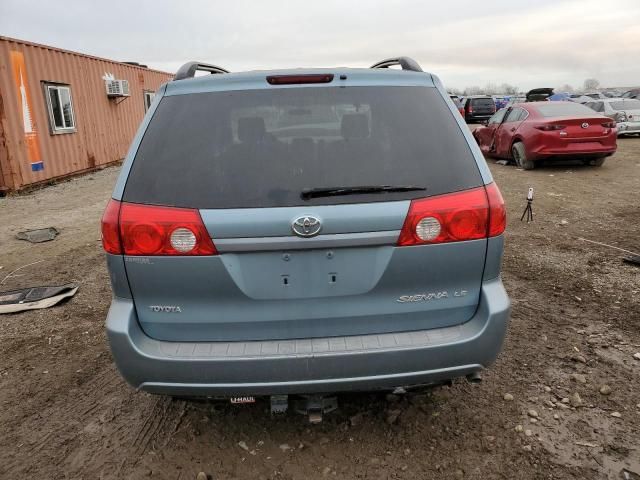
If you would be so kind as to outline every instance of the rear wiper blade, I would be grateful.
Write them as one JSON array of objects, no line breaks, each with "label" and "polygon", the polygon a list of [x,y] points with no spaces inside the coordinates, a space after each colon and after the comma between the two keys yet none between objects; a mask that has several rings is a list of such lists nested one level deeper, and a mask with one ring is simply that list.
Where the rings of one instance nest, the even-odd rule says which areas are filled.
[{"label": "rear wiper blade", "polygon": [[384,185],[366,185],[364,186],[330,187],[306,188],[301,191],[301,199],[307,199],[321,197],[360,194],[377,193],[394,192],[425,191],[427,187],[408,185],[404,186]]}]

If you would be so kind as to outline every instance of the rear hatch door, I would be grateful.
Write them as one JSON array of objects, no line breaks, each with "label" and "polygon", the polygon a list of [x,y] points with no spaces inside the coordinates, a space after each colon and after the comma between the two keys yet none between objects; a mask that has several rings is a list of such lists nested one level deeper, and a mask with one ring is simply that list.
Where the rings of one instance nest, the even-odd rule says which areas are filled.
[{"label": "rear hatch door", "polygon": [[[462,323],[471,318],[477,307],[486,251],[486,239],[436,245],[401,247],[395,246],[412,199],[470,189],[483,185],[477,165],[443,97],[433,87],[346,87],[280,87],[242,92],[220,92],[167,96],[161,101],[137,153],[124,192],[123,202],[197,209],[218,251],[218,255],[199,257],[126,257],[126,269],[139,320],[146,334],[161,340],[202,341],[330,337],[427,329]],[[412,187],[396,191],[392,189],[323,192],[328,187],[381,186]]]}]

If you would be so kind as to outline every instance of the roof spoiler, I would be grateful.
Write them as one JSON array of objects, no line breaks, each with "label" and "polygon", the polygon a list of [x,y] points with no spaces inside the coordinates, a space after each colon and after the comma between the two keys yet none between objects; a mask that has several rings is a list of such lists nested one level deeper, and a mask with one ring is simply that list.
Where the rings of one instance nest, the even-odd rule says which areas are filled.
[{"label": "roof spoiler", "polygon": [[196,71],[203,71],[208,72],[212,74],[219,74],[230,73],[226,69],[213,65],[195,61],[191,61],[193,62],[188,62],[181,66],[175,75],[173,80],[180,80],[190,78],[194,78]]},{"label": "roof spoiler", "polygon": [[379,62],[371,66],[370,68],[375,69],[389,68],[389,67],[398,65],[401,66],[402,70],[405,70],[417,72],[423,72],[423,71],[419,64],[413,59],[405,56],[400,57],[387,59]]}]

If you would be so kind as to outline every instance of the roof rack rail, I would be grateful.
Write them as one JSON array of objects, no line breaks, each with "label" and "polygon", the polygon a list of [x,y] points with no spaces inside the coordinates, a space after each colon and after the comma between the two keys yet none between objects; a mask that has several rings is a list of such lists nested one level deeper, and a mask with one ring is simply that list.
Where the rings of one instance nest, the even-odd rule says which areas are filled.
[{"label": "roof rack rail", "polygon": [[402,68],[402,70],[406,70],[418,72],[423,72],[423,71],[419,64],[413,59],[409,57],[403,56],[402,57],[392,58],[381,61],[371,66],[370,68],[375,69],[387,68],[391,66],[400,65]]},{"label": "roof rack rail", "polygon": [[191,61],[193,62],[188,62],[182,65],[175,75],[173,80],[180,80],[188,78],[194,78],[196,71],[204,71],[209,72],[212,74],[216,74],[229,73],[229,71],[217,66],[195,61]]}]

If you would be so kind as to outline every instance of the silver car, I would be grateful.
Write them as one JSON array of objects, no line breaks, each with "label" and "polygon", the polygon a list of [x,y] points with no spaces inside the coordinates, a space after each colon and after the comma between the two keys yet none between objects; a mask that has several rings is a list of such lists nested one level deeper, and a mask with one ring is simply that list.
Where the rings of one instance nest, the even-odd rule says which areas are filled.
[{"label": "silver car", "polygon": [[628,98],[616,98],[612,99],[605,99],[586,103],[586,105],[594,110],[603,114],[613,119],[617,122],[618,136],[622,136],[636,134],[640,134],[640,100]]}]

